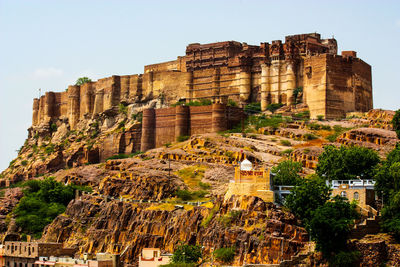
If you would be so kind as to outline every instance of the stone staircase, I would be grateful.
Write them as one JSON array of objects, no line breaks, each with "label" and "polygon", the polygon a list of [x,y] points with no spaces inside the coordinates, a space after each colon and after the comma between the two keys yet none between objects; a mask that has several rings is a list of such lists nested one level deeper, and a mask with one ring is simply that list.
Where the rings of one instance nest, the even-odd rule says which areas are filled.
[{"label": "stone staircase", "polygon": [[368,234],[375,234],[379,233],[380,229],[380,220],[379,216],[375,216],[364,219],[362,222],[355,225],[354,226],[351,232],[350,237],[359,239],[363,237]]}]

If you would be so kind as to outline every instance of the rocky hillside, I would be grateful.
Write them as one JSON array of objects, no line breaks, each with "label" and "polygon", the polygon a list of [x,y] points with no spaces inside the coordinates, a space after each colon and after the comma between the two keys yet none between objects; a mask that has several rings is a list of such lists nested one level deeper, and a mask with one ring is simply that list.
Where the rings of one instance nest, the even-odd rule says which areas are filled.
[{"label": "rocky hillside", "polygon": [[134,265],[142,247],[159,247],[170,253],[181,241],[204,246],[204,253],[208,255],[215,248],[233,246],[236,252],[235,264],[250,263],[260,264],[275,263],[286,260],[304,250],[308,239],[306,232],[291,214],[271,204],[254,197],[234,197],[223,203],[223,197],[229,182],[234,176],[234,166],[245,157],[257,165],[270,168],[288,157],[303,164],[303,175],[313,173],[324,145],[356,144],[374,149],[383,157],[392,149],[398,140],[390,127],[393,112],[373,110],[366,114],[353,114],[349,119],[334,121],[310,121],[301,114],[286,114],[284,110],[278,111],[279,116],[261,115],[252,117],[245,126],[245,134],[230,132],[192,136],[187,140],[170,144],[140,154],[135,142],[141,129],[140,114],[137,110],[122,106],[103,113],[94,119],[85,119],[79,122],[77,130],[71,131],[67,121],[60,120],[30,128],[28,137],[15,160],[1,174],[0,184],[5,195],[0,200],[0,227],[3,240],[20,239],[20,230],[15,223],[11,212],[22,196],[21,188],[7,188],[11,186],[18,186],[20,181],[51,176],[64,183],[91,186],[93,193],[80,196],[70,202],[65,212],[57,217],[44,231],[42,241],[61,242],[79,249],[79,254],[99,252],[123,253],[123,262]]}]

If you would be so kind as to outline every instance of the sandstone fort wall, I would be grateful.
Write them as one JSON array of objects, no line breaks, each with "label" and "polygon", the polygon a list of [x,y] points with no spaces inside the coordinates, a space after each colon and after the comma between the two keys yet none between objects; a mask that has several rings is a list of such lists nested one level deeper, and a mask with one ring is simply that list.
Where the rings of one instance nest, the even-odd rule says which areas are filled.
[{"label": "sandstone fort wall", "polygon": [[49,92],[34,101],[32,123],[35,126],[55,118],[67,118],[72,130],[78,121],[86,117],[91,117],[121,103],[142,103],[156,98],[166,105],[180,101],[188,101],[204,99],[211,99],[215,103],[226,103],[230,98],[242,105],[251,102],[259,101],[263,111],[272,103],[294,104],[293,92],[296,88],[303,87],[302,101],[309,106],[311,117],[315,118],[319,115],[329,118],[343,117],[346,112],[365,112],[373,107],[371,68],[368,64],[358,59],[355,51],[344,51],[341,56],[337,55],[336,39],[322,39],[318,33],[286,36],[284,43],[280,40],[254,45],[232,41],[207,44],[191,44],[186,47],[186,56],[179,56],[176,60],[145,66],[144,74],[113,76],[79,86],[69,86],[68,91],[59,93]]},{"label": "sandstone fort wall", "polygon": [[233,107],[229,107],[224,104],[217,103],[207,106],[178,106],[169,108],[157,109],[148,109],[144,110],[143,115],[141,141],[141,151],[145,151],[157,147],[173,142],[180,136],[189,136],[195,134],[199,134],[223,131],[239,123],[243,115],[241,109]]}]

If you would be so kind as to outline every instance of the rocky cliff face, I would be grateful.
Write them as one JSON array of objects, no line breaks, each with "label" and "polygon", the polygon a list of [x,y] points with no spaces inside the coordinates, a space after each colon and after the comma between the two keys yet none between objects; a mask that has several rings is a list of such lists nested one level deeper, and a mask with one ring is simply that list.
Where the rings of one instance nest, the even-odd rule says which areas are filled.
[{"label": "rocky cliff face", "polygon": [[255,197],[234,197],[224,204],[221,199],[217,199],[212,207],[187,207],[183,209],[172,207],[172,210],[165,204],[137,204],[116,200],[107,202],[99,198],[87,196],[70,203],[65,213],[57,217],[46,229],[43,237],[43,241],[56,242],[63,242],[67,245],[79,248],[81,253],[105,251],[115,253],[126,251],[123,257],[124,262],[134,264],[137,260],[142,247],[159,247],[166,251],[171,252],[182,241],[191,244],[199,244],[203,246],[205,254],[209,254],[214,249],[221,247],[235,247],[236,253],[235,264],[252,263],[257,264],[278,263],[283,259],[289,259],[301,249],[308,239],[306,232],[303,228],[299,227],[293,215],[284,212],[270,203],[266,203]]}]

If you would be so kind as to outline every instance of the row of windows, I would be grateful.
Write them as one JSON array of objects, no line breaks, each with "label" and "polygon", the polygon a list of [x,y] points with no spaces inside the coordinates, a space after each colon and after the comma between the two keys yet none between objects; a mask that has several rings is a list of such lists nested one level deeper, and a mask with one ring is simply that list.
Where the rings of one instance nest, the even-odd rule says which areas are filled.
[{"label": "row of windows", "polygon": [[[353,197],[353,199],[358,200],[359,200],[359,193],[358,192],[354,192]],[[347,197],[347,192],[346,191],[342,191],[341,194],[342,197]]]}]

